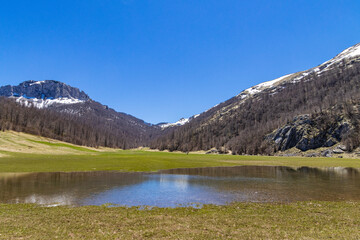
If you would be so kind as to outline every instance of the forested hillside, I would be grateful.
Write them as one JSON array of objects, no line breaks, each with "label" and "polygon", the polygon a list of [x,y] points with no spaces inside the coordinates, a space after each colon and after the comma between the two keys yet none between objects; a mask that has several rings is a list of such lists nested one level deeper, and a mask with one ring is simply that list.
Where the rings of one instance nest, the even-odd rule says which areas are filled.
[{"label": "forested hillside", "polygon": [[0,128],[3,130],[13,130],[21,132],[30,133],[82,145],[95,147],[100,146],[122,148],[132,148],[147,145],[149,141],[153,139],[161,133],[160,127],[154,126],[130,115],[116,111],[91,99],[87,94],[79,89],[58,81],[50,80],[38,81],[30,80],[21,83],[16,86],[6,86],[0,87],[0,96],[4,96],[0,101]]},{"label": "forested hillside", "polygon": [[[2,131],[7,130],[11,130],[33,134],[60,140],[80,145],[96,147],[100,146],[121,148],[126,149],[145,145],[151,137],[151,132],[146,129],[143,131],[133,127],[129,127],[122,119],[107,119],[101,114],[91,114],[84,115],[74,114],[57,111],[51,108],[41,109],[34,107],[27,107],[16,102],[12,99],[0,97],[0,128]],[[90,107],[86,105],[84,107]]]},{"label": "forested hillside", "polygon": [[[334,59],[323,64],[316,68],[303,72],[286,76],[275,84],[268,87],[264,84],[247,90],[235,97],[209,110],[187,124],[172,131],[168,134],[157,139],[151,144],[152,148],[186,151],[197,150],[207,150],[213,148],[219,149],[223,147],[230,150],[235,154],[272,154],[277,151],[287,149],[296,145],[290,145],[286,148],[280,148],[276,145],[275,140],[266,136],[282,126],[292,122],[295,117],[305,114],[309,114],[314,128],[320,129],[320,135],[329,130],[339,117],[349,122],[349,131],[341,135],[338,139],[333,138],[334,144],[338,142],[346,142],[352,149],[359,146],[359,121],[358,108],[360,101],[360,60],[358,55],[347,57],[349,51],[345,50]],[[359,45],[355,45],[355,50],[359,50]],[[309,142],[311,137],[309,131]],[[317,147],[323,146],[320,143]]]}]

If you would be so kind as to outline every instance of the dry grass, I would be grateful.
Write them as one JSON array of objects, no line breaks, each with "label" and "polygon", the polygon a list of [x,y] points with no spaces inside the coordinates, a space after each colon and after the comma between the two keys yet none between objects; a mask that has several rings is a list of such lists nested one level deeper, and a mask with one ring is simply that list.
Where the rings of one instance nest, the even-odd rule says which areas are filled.
[{"label": "dry grass", "polygon": [[300,203],[283,204],[236,203],[228,206],[218,206],[206,205],[202,209],[184,208],[155,208],[151,210],[140,210],[136,208],[112,208],[102,206],[98,207],[93,206],[76,208],[64,207],[45,208],[33,205],[0,205],[0,239],[360,239],[360,203],[356,202],[298,202]]},{"label": "dry grass", "polygon": [[[38,154],[61,154],[79,154],[84,152],[70,147],[72,146],[77,147],[81,147],[72,144],[59,141],[52,139],[42,137],[29,134],[11,131],[7,131],[5,132],[0,132],[0,151],[15,152],[21,153]],[[108,151],[111,149],[100,148],[102,149],[97,149],[81,146],[84,150],[88,149],[92,151]],[[0,153],[0,157],[6,155]],[[52,145],[48,145],[45,143],[54,144]],[[58,144],[58,146],[55,145]]]}]

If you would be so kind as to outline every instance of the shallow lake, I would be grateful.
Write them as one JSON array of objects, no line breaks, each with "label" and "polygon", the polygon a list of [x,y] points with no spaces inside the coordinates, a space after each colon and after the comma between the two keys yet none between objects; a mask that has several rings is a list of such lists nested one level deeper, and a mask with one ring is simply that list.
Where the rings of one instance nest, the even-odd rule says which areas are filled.
[{"label": "shallow lake", "polygon": [[360,175],[359,170],[350,168],[327,168],[321,169],[304,167],[296,169],[285,167],[257,166],[242,166],[238,167],[220,167],[164,170],[154,173],[89,172],[55,173],[0,174],[0,203],[35,203],[49,205],[70,205],[74,206],[93,205],[99,205],[110,203],[128,206],[140,206],[144,205],[161,207],[192,206],[198,204],[216,204],[221,205],[236,201],[249,202],[284,202],[314,200],[360,200]]}]

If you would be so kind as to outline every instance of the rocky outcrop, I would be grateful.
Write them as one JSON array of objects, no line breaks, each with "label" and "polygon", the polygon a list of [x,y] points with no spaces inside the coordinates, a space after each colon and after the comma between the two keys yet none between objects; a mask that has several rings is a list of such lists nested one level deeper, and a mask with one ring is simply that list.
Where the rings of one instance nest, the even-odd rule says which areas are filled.
[{"label": "rocky outcrop", "polygon": [[43,99],[51,99],[64,98],[77,99],[82,101],[86,101],[90,99],[88,95],[82,91],[77,88],[75,88],[61,82],[52,80],[37,81],[29,80],[31,81],[26,81],[16,86],[12,86],[8,85],[6,86],[0,87],[0,96],[11,97],[22,97],[32,99],[30,98]]},{"label": "rocky outcrop", "polygon": [[340,116],[330,120],[324,121],[324,117],[311,117],[308,115],[301,115],[293,119],[293,121],[266,136],[267,140],[274,144],[277,151],[283,151],[295,147],[301,151],[305,151],[322,147],[330,147],[341,141],[345,134],[349,132],[351,125],[347,120]]}]

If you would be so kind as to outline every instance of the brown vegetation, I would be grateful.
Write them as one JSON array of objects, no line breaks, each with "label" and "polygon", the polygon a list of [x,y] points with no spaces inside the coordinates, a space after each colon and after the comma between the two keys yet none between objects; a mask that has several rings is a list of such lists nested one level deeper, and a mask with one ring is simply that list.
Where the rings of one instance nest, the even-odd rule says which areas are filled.
[{"label": "brown vegetation", "polygon": [[[359,134],[359,119],[358,108],[360,101],[360,63],[355,61],[349,62],[341,61],[338,66],[319,75],[312,73],[296,83],[284,82],[275,94],[267,90],[248,98],[240,107],[231,109],[226,113],[222,114],[220,109],[229,106],[239,104],[239,98],[235,97],[221,104],[212,110],[201,115],[188,124],[176,129],[154,141],[151,145],[152,148],[187,151],[217,148],[224,146],[235,154],[272,154],[277,150],[264,138],[267,134],[289,122],[296,116],[303,114],[310,114],[315,118],[320,115],[323,121],[317,122],[326,128],[336,116],[344,116],[350,119],[353,127],[352,131],[346,138],[342,139],[352,150],[360,145]],[[214,117],[217,113],[221,117]]]},{"label": "brown vegetation", "polygon": [[[60,112],[56,109],[38,109],[34,107],[26,107],[17,103],[12,99],[2,97],[0,100],[0,131],[11,130],[33,134],[81,145],[96,147],[100,146],[126,149],[136,147],[144,144],[150,136],[147,131],[142,132],[137,128],[132,127],[121,119],[121,114],[119,114],[118,119],[107,119],[104,113],[95,108],[93,112],[89,113],[75,114],[72,113]],[[84,106],[85,110],[91,106]]]}]

